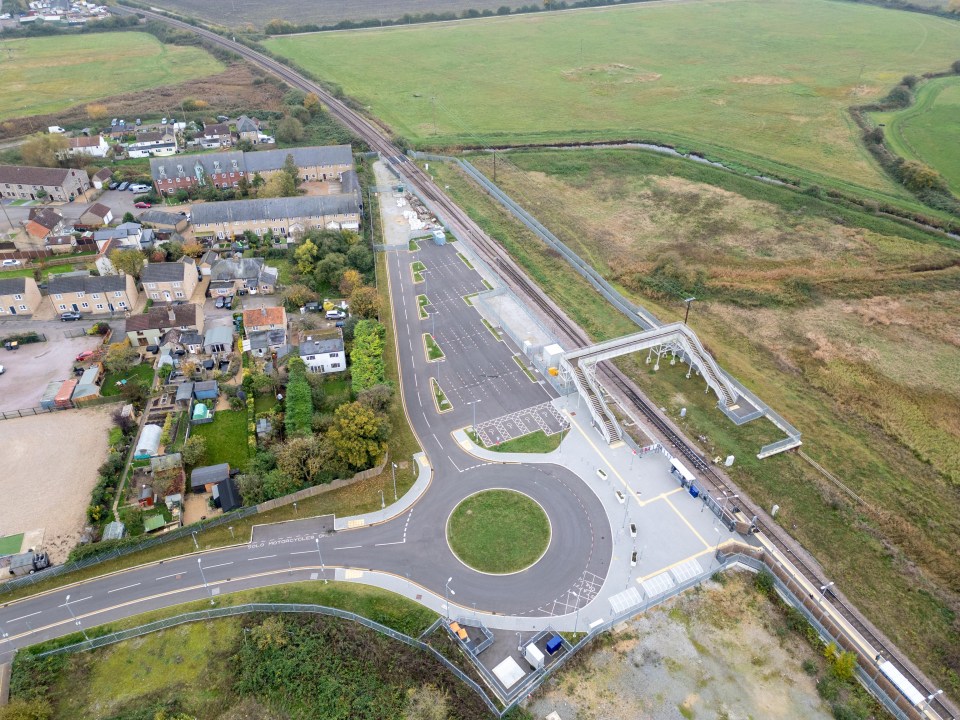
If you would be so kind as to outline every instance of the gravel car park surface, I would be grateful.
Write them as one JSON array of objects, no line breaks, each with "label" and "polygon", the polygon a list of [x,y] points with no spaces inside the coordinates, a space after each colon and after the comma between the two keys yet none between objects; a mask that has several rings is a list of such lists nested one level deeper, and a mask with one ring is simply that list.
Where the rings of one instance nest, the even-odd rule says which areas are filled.
[{"label": "gravel car park surface", "polygon": [[90,493],[97,481],[97,469],[107,457],[107,437],[111,422],[111,414],[119,405],[112,404],[95,408],[66,411],[1,421],[5,470],[0,476],[0,523],[7,534],[44,529],[44,548],[56,564],[62,563],[78,540],[86,519],[85,512],[90,500]]},{"label": "gravel car park surface", "polygon": [[[0,378],[0,411],[10,411],[38,407],[47,384],[54,380],[64,380],[74,377],[72,371],[75,357],[83,351],[97,348],[101,340],[100,336],[85,336],[77,338],[51,338],[46,342],[25,344],[15,351],[0,350],[0,362],[6,370]],[[72,324],[64,323],[65,327]]]}]

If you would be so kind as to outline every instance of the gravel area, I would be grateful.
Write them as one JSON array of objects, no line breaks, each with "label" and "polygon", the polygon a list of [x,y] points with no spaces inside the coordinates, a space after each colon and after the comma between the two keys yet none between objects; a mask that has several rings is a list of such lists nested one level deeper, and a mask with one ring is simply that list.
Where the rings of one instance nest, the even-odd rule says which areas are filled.
[{"label": "gravel area", "polygon": [[[78,338],[58,339],[51,338],[48,342],[26,344],[16,351],[0,350],[0,365],[4,366],[5,372],[0,377],[0,411],[11,411],[38,407],[47,385],[51,380],[66,380],[74,377],[72,370],[75,357],[84,350],[97,348],[102,340],[99,336],[86,336]],[[20,328],[4,328],[8,335]]]},{"label": "gravel area", "polygon": [[746,718],[826,720],[832,717],[830,709],[818,696],[815,681],[800,668],[804,659],[817,657],[813,650],[795,635],[786,634],[783,644],[771,630],[784,622],[772,605],[748,587],[753,575],[728,573],[726,585],[710,583],[618,627],[611,643],[599,645],[571,669],[561,672],[528,708],[537,720],[557,711],[562,720],[620,720],[627,717],[648,720],[677,720],[681,718]]},{"label": "gravel area", "polygon": [[112,404],[96,408],[66,411],[0,422],[5,470],[0,476],[0,526],[5,534],[44,529],[44,546],[55,563],[62,563],[78,541],[85,522],[91,491],[97,482],[97,469],[107,457],[107,436],[112,423],[110,415],[117,406]]}]

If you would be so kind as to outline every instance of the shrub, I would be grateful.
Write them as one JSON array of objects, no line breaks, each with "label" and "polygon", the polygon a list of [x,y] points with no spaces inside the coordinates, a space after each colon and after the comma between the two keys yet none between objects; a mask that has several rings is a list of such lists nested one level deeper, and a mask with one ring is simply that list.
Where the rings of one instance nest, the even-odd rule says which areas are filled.
[{"label": "shrub", "polygon": [[755,588],[764,595],[770,597],[774,592],[775,586],[774,577],[768,570],[764,569],[757,574],[754,579]]},{"label": "shrub", "polygon": [[359,394],[362,391],[384,382],[385,372],[383,357],[385,333],[385,327],[374,320],[360,320],[354,328],[354,341],[350,356],[352,367],[351,371],[353,391]]}]

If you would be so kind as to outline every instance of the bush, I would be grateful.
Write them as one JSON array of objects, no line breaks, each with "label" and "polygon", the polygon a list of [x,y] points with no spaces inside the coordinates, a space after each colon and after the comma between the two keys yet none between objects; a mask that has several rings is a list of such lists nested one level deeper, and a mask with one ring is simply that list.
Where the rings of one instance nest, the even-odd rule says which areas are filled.
[{"label": "bush", "polygon": [[755,588],[764,595],[769,597],[773,595],[775,588],[775,583],[773,575],[768,570],[764,569],[755,575],[754,582]]},{"label": "bush", "polygon": [[385,332],[385,327],[374,320],[361,320],[355,325],[353,347],[350,354],[352,368],[351,372],[353,390],[358,394],[367,389],[384,382],[385,374],[385,368],[383,359]]}]

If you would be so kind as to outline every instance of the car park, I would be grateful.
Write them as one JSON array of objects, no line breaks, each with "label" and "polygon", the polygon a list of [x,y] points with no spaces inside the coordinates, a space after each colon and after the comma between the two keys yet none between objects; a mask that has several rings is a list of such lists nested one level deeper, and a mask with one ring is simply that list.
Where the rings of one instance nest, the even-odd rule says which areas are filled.
[{"label": "car park", "polygon": [[75,321],[79,320],[83,317],[79,312],[73,311],[69,311],[61,314],[59,319],[64,322],[69,321]]},{"label": "car park", "polygon": [[22,264],[20,260],[16,259],[7,259],[2,261],[2,267],[12,267],[19,266]]},{"label": "car park", "polygon": [[140,202],[136,202],[134,205],[135,208],[142,209],[150,208],[152,203],[141,201]]}]

